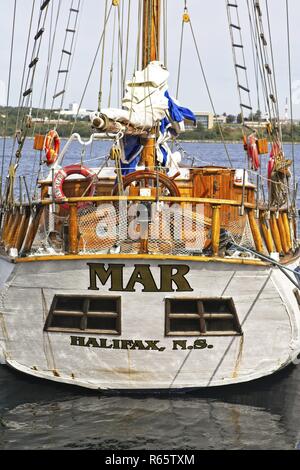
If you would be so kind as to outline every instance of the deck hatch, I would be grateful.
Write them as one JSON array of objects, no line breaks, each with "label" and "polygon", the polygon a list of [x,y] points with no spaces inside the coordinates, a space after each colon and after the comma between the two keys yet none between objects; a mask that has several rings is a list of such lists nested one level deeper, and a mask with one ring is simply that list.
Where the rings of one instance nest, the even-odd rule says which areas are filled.
[{"label": "deck hatch", "polygon": [[232,298],[174,298],[165,299],[165,332],[166,336],[230,336],[241,335],[242,333],[235,306]]},{"label": "deck hatch", "polygon": [[116,297],[96,296],[56,295],[53,300],[45,326],[45,331],[56,332],[85,332],[112,335],[121,335],[121,297]]}]

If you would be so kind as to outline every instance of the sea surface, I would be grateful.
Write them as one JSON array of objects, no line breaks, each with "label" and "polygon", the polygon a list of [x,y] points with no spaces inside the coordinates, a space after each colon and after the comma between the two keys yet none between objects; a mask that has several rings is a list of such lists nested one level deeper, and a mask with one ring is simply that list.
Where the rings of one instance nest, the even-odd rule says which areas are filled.
[{"label": "sea surface", "polygon": [[[292,366],[270,377],[246,384],[206,390],[185,394],[161,395],[108,395],[31,378],[0,366],[0,449],[54,449],[155,450],[250,449],[300,449],[300,366]],[[215,163],[221,165],[228,165],[225,149],[221,144],[183,144],[184,149],[201,164]],[[82,158],[99,159],[90,162],[90,166],[97,166],[108,152],[110,142],[96,143],[92,150],[83,155],[81,146],[73,144],[64,163],[79,162]],[[37,177],[38,156],[32,156],[32,142],[28,141],[25,147],[21,167],[29,181]],[[235,166],[242,167],[244,159],[242,145],[230,144],[228,149]],[[297,178],[300,174],[300,146],[295,146]],[[12,143],[9,139],[6,145],[5,167],[10,160]],[[291,155],[291,146],[286,145],[287,156]],[[0,139],[0,157],[3,143]]]}]

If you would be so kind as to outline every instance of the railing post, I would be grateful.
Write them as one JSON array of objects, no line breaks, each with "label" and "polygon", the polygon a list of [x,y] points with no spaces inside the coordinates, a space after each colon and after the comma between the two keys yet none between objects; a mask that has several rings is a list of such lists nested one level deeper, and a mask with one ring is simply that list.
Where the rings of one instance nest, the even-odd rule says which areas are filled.
[{"label": "railing post", "polygon": [[213,255],[217,257],[219,253],[220,235],[221,224],[220,219],[220,205],[215,205],[211,207],[213,212],[212,217],[212,247]]},{"label": "railing post", "polygon": [[72,254],[78,254],[78,229],[77,208],[77,204],[70,204],[69,207],[69,212],[70,216],[69,221],[69,253]]}]

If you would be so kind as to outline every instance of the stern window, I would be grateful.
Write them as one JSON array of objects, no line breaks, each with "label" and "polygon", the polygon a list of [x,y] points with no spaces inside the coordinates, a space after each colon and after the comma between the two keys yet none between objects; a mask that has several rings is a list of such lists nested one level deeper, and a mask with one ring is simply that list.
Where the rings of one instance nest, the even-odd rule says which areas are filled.
[{"label": "stern window", "polygon": [[233,300],[230,298],[205,298],[201,299],[165,299],[166,321],[166,336],[228,336],[241,335],[242,332]]},{"label": "stern window", "polygon": [[45,326],[45,331],[56,332],[80,332],[97,333],[111,335],[121,335],[121,297],[102,297],[80,296],[71,296],[57,295],[54,298]]}]

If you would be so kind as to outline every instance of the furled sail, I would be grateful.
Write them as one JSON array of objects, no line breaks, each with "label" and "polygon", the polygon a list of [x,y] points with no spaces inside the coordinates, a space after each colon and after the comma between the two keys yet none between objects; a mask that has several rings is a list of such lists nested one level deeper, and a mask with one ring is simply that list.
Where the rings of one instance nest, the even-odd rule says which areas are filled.
[{"label": "furled sail", "polygon": [[[124,97],[122,101],[122,109],[112,108],[102,109],[100,115],[94,114],[91,117],[94,127],[96,121],[100,130],[110,122],[117,123],[124,127],[130,126],[135,129],[150,132],[155,126],[159,126],[159,136],[156,147],[157,159],[160,164],[167,165],[170,155],[170,150],[166,142],[174,135],[177,135],[185,130],[184,121],[189,120],[196,123],[196,119],[193,113],[189,109],[181,107],[178,102],[171,97],[168,90],[168,83],[169,73],[165,66],[160,61],[151,61],[144,70],[135,72],[132,81],[126,83],[126,89]],[[138,164],[143,147],[140,142],[140,135],[133,135],[123,137],[121,145],[122,149],[122,173],[126,174],[131,171],[135,171],[136,165]]]}]

